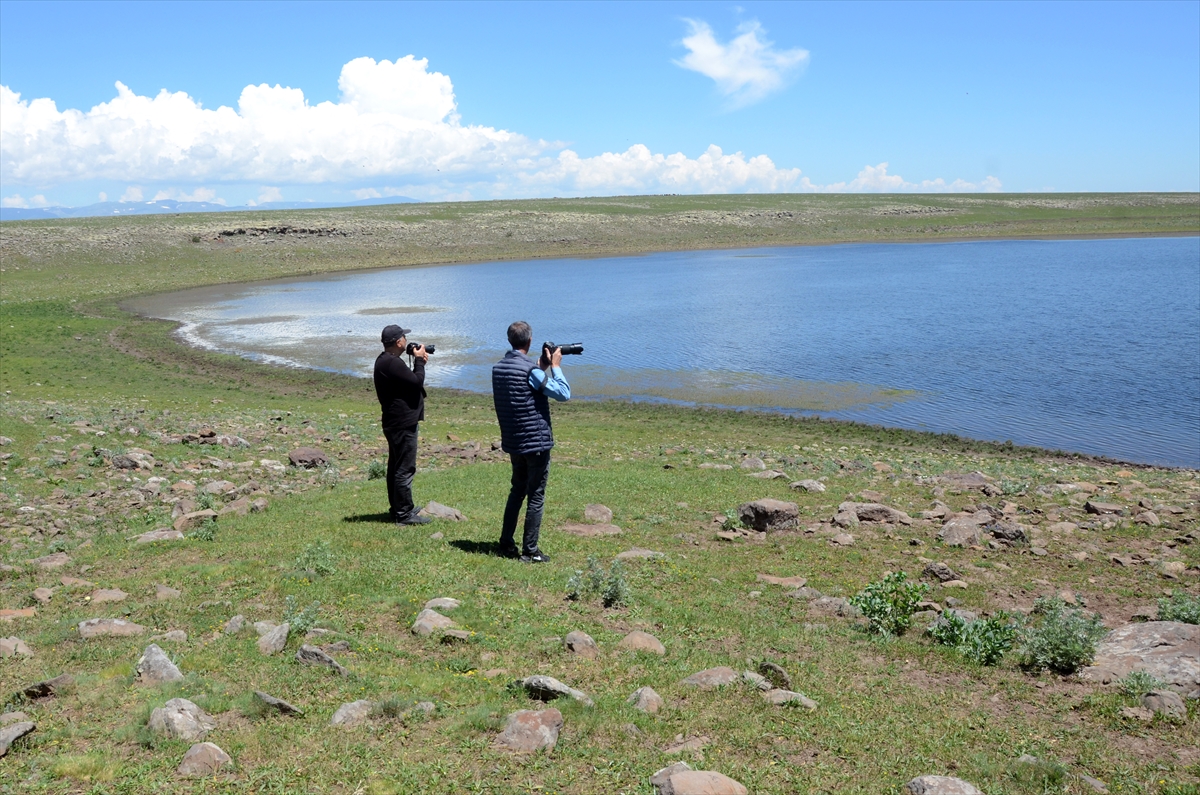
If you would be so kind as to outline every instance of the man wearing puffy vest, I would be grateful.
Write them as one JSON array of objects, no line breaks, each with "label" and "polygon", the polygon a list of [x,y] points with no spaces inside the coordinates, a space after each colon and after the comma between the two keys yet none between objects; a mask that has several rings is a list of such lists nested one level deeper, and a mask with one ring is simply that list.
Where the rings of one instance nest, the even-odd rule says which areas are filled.
[{"label": "man wearing puffy vest", "polygon": [[[562,402],[570,399],[570,388],[561,371],[561,350],[544,350],[537,362],[528,355],[532,337],[531,326],[522,320],[509,325],[507,336],[512,349],[492,369],[492,383],[495,408],[501,431],[503,451],[509,454],[512,464],[511,487],[505,510],[500,543],[502,555],[532,563],[548,562],[550,558],[540,550],[538,544],[550,463],[550,451],[554,444],[549,407],[549,397]],[[523,501],[526,505],[522,547],[517,548],[514,539],[517,522]]]}]

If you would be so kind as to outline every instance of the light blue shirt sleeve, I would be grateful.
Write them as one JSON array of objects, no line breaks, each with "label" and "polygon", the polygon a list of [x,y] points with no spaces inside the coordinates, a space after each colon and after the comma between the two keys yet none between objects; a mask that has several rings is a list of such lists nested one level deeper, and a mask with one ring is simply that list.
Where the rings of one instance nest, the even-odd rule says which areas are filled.
[{"label": "light blue shirt sleeve", "polygon": [[561,402],[569,401],[571,394],[569,385],[564,376],[560,367],[554,366],[551,370],[548,378],[546,372],[540,368],[535,368],[530,372],[529,383],[531,388]]}]

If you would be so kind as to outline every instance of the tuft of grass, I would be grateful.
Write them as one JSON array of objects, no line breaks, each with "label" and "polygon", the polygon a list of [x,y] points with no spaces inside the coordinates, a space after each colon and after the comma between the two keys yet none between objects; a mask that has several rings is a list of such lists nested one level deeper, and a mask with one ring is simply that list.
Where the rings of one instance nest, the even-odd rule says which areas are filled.
[{"label": "tuft of grass", "polygon": [[616,560],[607,571],[593,555],[587,559],[587,570],[576,570],[567,580],[567,598],[572,601],[579,601],[598,596],[606,608],[626,606],[632,602],[632,590],[627,581],[623,564]]},{"label": "tuft of grass", "polygon": [[216,540],[217,530],[217,525],[215,521],[210,518],[206,518],[198,527],[187,534],[188,538],[199,541],[212,542]]},{"label": "tuft of grass", "polygon": [[1138,699],[1150,691],[1160,689],[1166,686],[1166,682],[1144,671],[1137,670],[1120,679],[1118,684],[1122,692],[1128,697]]},{"label": "tuft of grass", "polygon": [[110,759],[101,752],[94,751],[79,755],[69,755],[60,757],[51,764],[50,771],[57,778],[65,778],[87,783],[105,783],[113,781],[116,777],[118,769],[117,761]]},{"label": "tuft of grass", "polygon": [[1033,614],[1041,619],[1023,628],[1020,634],[1020,652],[1023,667],[1035,672],[1047,669],[1063,674],[1070,674],[1093,661],[1097,643],[1107,632],[1098,614],[1087,615],[1080,609],[1067,607],[1066,603],[1056,597],[1043,597],[1035,601]]},{"label": "tuft of grass", "polygon": [[1193,596],[1179,589],[1174,589],[1170,597],[1159,599],[1157,618],[1161,621],[1175,621],[1193,624],[1200,624],[1200,595]]},{"label": "tuft of grass", "polygon": [[862,592],[850,598],[849,603],[862,612],[867,619],[869,631],[887,637],[902,635],[910,626],[917,605],[931,587],[925,583],[909,582],[904,572],[894,572],[887,575],[880,581],[870,583]]},{"label": "tuft of grass", "polygon": [[367,474],[368,480],[375,480],[384,478],[386,475],[386,465],[380,461],[371,461],[367,467]]},{"label": "tuft of grass", "polygon": [[301,609],[295,596],[289,594],[285,599],[285,607],[282,621],[289,624],[293,634],[302,635],[306,633],[316,625],[321,608],[320,602],[315,601]]},{"label": "tuft of grass", "polygon": [[298,569],[307,572],[312,572],[321,577],[335,573],[337,569],[337,560],[327,540],[321,539],[307,546],[297,558],[295,564]]}]

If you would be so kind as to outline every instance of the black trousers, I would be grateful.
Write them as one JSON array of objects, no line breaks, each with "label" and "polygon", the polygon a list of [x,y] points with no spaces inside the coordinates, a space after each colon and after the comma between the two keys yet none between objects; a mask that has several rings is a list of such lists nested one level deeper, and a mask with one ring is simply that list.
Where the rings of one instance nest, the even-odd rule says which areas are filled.
[{"label": "black trousers", "polygon": [[418,443],[418,424],[407,427],[395,429],[384,429],[384,434],[388,442],[389,450],[387,469],[387,486],[390,511],[394,519],[404,520],[416,512],[411,489],[416,469],[416,463]]},{"label": "black trousers", "polygon": [[512,465],[511,487],[505,510],[500,543],[503,548],[510,549],[514,546],[515,530],[522,503],[527,502],[521,553],[530,555],[537,552],[550,464],[550,450],[540,452],[528,454],[510,454]]}]

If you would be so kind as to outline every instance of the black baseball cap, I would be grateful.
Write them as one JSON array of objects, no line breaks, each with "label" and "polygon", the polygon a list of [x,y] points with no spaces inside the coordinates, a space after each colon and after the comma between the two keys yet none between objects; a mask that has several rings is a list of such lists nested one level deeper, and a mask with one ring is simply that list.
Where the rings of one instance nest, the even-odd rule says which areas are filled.
[{"label": "black baseball cap", "polygon": [[407,336],[412,330],[403,328],[398,325],[388,325],[382,330],[381,337],[382,344],[386,346],[390,346],[400,339]]}]

